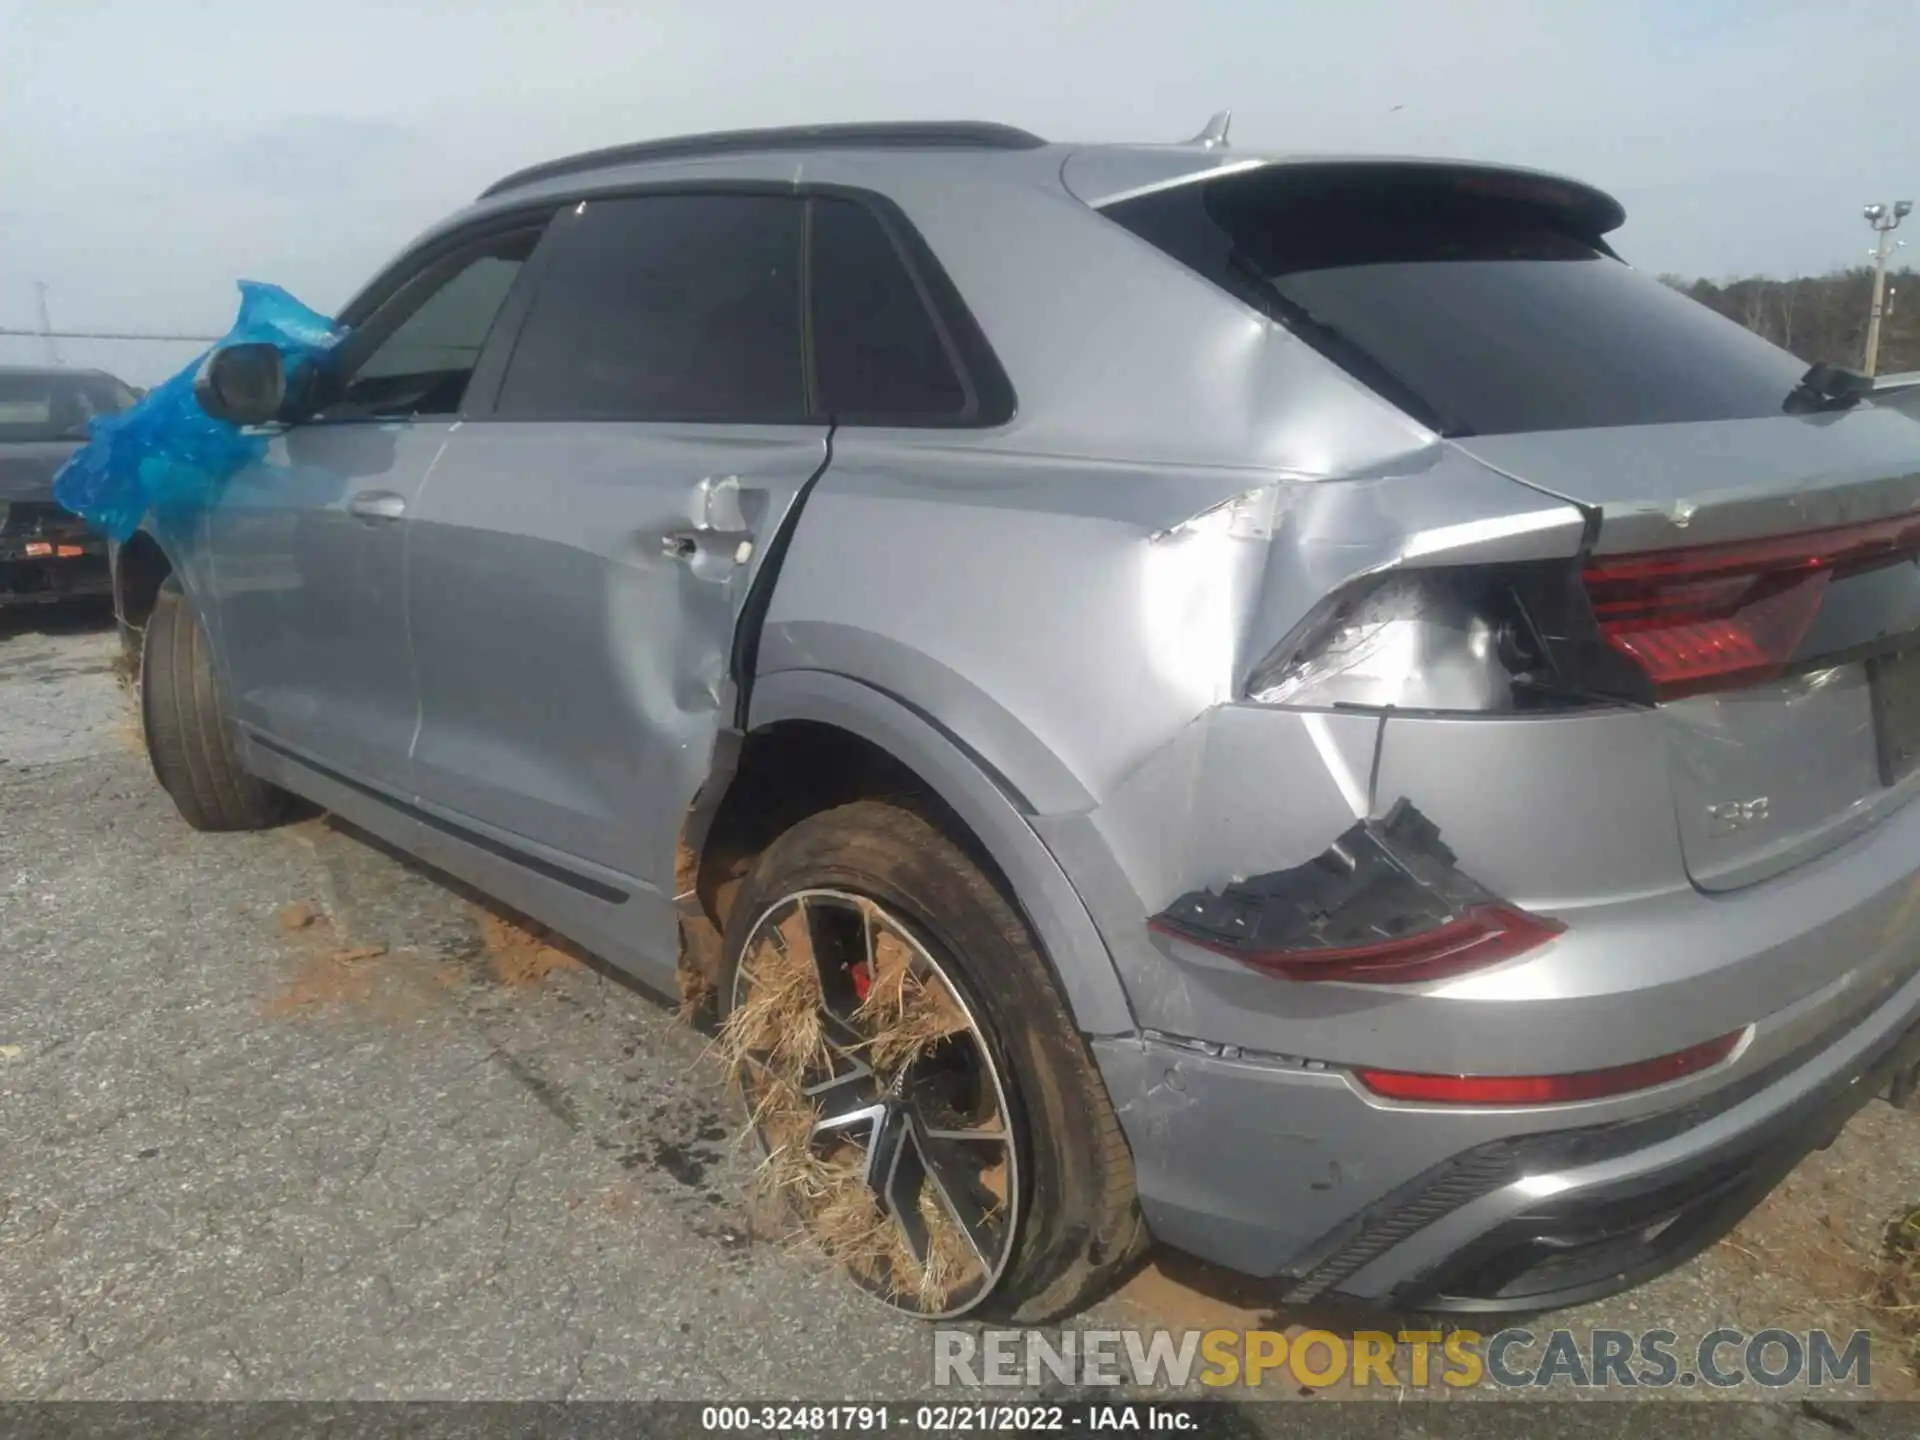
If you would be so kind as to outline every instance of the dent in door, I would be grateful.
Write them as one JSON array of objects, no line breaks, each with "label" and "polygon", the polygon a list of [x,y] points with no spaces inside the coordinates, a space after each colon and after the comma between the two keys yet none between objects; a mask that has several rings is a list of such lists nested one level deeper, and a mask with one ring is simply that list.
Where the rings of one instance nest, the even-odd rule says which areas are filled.
[{"label": "dent in door", "polygon": [[712,436],[689,426],[500,424],[464,426],[424,494],[418,522],[409,524],[409,604],[424,710],[413,766],[422,799],[557,853],[584,860],[670,893],[677,827],[707,771],[726,698],[734,618],[759,557],[754,536],[771,528],[824,457],[824,433]]},{"label": "dent in door", "polygon": [[[656,687],[645,684],[635,692],[644,714],[701,749],[695,784],[704,776],[717,716],[725,699],[734,624],[749,586],[756,536],[766,522],[770,502],[766,490],[744,486],[737,475],[704,478],[691,488],[685,509],[689,523],[659,536],[660,556],[680,565],[680,579],[671,616],[647,615],[646,607],[616,594],[613,630],[625,642],[615,652],[631,661],[644,661],[657,651],[666,661],[665,706]],[[668,645],[659,647],[661,634],[672,637]]]}]

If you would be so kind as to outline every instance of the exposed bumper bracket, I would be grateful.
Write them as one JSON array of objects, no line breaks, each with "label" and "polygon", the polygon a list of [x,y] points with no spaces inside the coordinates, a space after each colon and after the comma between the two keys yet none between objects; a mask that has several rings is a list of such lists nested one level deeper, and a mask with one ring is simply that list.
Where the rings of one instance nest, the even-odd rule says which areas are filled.
[{"label": "exposed bumper bracket", "polygon": [[1344,832],[1326,851],[1305,864],[1236,881],[1217,892],[1202,890],[1184,894],[1153,919],[1156,927],[1228,954],[1290,952],[1310,959],[1314,952],[1357,949],[1447,926],[1477,908],[1505,903],[1454,867],[1456,854],[1441,841],[1439,829],[1404,797],[1382,818],[1363,819]]}]

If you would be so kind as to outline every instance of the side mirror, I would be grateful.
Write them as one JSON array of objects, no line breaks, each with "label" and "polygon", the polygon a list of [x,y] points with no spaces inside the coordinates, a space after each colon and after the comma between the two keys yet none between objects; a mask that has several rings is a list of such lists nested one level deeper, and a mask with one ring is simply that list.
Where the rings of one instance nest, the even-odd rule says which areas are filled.
[{"label": "side mirror", "polygon": [[195,399],[208,415],[238,426],[267,424],[279,416],[287,399],[287,374],[279,351],[270,343],[247,343],[228,346],[215,351],[204,363],[194,382]]}]

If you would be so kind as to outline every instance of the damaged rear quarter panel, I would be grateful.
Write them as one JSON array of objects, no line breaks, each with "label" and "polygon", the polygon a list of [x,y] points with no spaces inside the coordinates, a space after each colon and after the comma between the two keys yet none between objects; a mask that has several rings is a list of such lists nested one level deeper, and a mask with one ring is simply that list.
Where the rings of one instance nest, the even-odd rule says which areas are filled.
[{"label": "damaged rear quarter panel", "polygon": [[[1142,1026],[1311,1055],[1300,1031],[1327,1024],[1329,997],[1308,998],[1215,957],[1219,974],[1174,958],[1148,936],[1144,921],[1182,892],[1308,861],[1368,810],[1381,722],[1376,715],[1287,711],[1236,701],[1241,675],[1268,633],[1284,633],[1323,593],[1353,575],[1406,558],[1539,551],[1578,544],[1579,513],[1460,459],[1405,475],[1348,481],[1283,482],[1257,472],[1191,470],[1011,456],[985,446],[843,430],[795,535],[762,635],[760,675],[813,670],[849,676],[902,701],[951,735],[1023,810],[1092,913]],[[1264,484],[1276,492],[1272,540],[1233,533],[1219,504]],[[1241,980],[1266,987],[1250,1007]],[[1381,1003],[1340,998],[1347,1011]]]}]

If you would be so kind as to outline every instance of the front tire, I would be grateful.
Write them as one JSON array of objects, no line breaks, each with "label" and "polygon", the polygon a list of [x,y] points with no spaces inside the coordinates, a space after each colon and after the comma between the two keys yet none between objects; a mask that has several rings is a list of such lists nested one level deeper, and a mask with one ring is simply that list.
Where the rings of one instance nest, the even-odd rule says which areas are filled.
[{"label": "front tire", "polygon": [[761,1172],[799,1230],[862,1287],[897,1308],[931,1320],[979,1313],[1037,1323],[1088,1304],[1145,1246],[1129,1153],[1103,1083],[1025,923],[984,869],[924,816],[892,803],[864,800],[812,816],[785,833],[758,859],[731,909],[721,980],[722,1043],[767,1160]]},{"label": "front tire", "polygon": [[190,827],[207,832],[269,829],[287,816],[287,794],[241,769],[221,703],[205,632],[175,579],[169,579],[161,588],[142,640],[139,688],[143,734],[154,773]]}]

